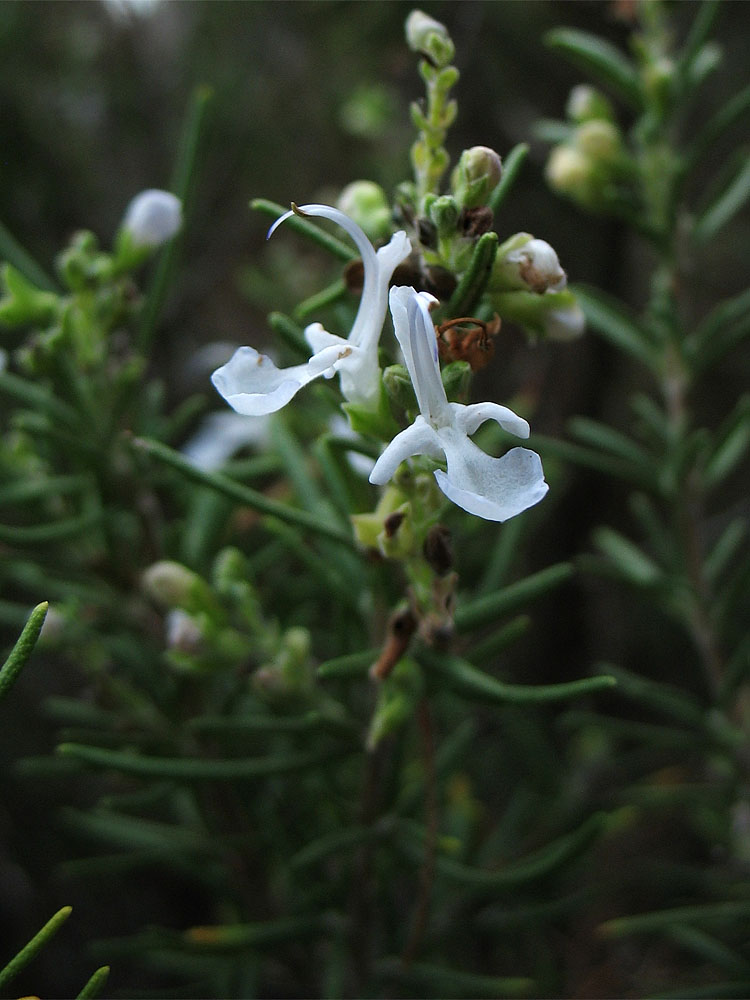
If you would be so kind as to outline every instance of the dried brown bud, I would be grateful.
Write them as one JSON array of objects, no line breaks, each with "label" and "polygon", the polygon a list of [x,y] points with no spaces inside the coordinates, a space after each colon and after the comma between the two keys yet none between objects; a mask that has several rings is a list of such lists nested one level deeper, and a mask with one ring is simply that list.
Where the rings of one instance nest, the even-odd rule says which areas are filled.
[{"label": "dried brown bud", "polygon": [[432,527],[427,534],[423,548],[423,552],[425,559],[430,566],[439,576],[443,576],[453,568],[453,553],[451,533],[447,527],[441,524],[437,524]]}]

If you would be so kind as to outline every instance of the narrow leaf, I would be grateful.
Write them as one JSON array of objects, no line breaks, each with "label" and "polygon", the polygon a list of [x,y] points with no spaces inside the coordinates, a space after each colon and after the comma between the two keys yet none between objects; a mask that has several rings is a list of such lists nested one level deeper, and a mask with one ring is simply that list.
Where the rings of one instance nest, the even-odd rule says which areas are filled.
[{"label": "narrow leaf", "polygon": [[345,655],[328,660],[320,664],[317,669],[318,676],[324,679],[337,678],[361,677],[366,675],[368,670],[377,659],[380,649],[374,648],[361,652]]},{"label": "narrow leaf", "polygon": [[308,298],[295,307],[294,316],[296,320],[303,321],[310,316],[316,314],[342,300],[348,295],[348,289],[343,279],[338,279],[326,288]]},{"label": "narrow leaf", "polygon": [[683,169],[684,176],[690,176],[703,156],[712,152],[715,145],[724,132],[731,128],[735,123],[744,119],[750,107],[750,85],[734,96],[710,119],[703,129],[697,136],[688,152]]},{"label": "narrow leaf", "polygon": [[662,580],[663,572],[659,566],[637,546],[618,532],[613,529],[602,527],[595,530],[593,534],[593,539],[598,548],[606,555],[618,571],[628,580],[635,585],[647,587],[654,586]]},{"label": "narrow leaf", "polygon": [[547,33],[544,38],[545,44],[561,52],[575,65],[589,72],[602,83],[609,86],[616,94],[634,108],[640,109],[642,102],[638,73],[633,63],[615,46],[597,36],[577,29],[559,28]]},{"label": "narrow leaf", "polygon": [[707,580],[714,585],[733,558],[737,555],[738,550],[747,536],[748,526],[746,518],[740,517],[729,522],[706,558],[704,566]]},{"label": "narrow leaf", "polygon": [[90,1000],[99,996],[105,985],[109,976],[110,970],[110,966],[102,966],[94,972],[77,996],[75,1000]]},{"label": "narrow leaf", "polygon": [[218,781],[236,781],[253,780],[315,767],[328,763],[336,756],[340,756],[341,750],[331,750],[282,754],[258,758],[244,758],[223,759],[154,757],[126,751],[121,751],[70,743],[58,745],[57,754],[95,766],[143,777],[169,778],[181,781],[213,780]]},{"label": "narrow leaf", "polygon": [[[440,875],[469,887],[494,891],[506,889],[514,889],[520,885],[545,877],[581,853],[605,828],[609,816],[600,812],[589,817],[576,829],[559,837],[526,856],[497,869],[481,869],[439,854],[436,862],[436,868]],[[409,854],[414,855],[413,846],[422,849],[422,838],[419,834],[417,825],[403,820],[398,829],[403,831],[404,836],[395,838],[394,843],[407,849],[412,848]]]},{"label": "narrow leaf", "polygon": [[598,665],[598,669],[605,670],[614,677],[617,684],[617,694],[629,698],[694,727],[702,727],[704,723],[704,712],[702,706],[692,697],[672,686],[642,677],[615,665],[607,663]]},{"label": "narrow leaf", "polygon": [[79,492],[91,486],[91,480],[85,475],[60,475],[58,476],[40,476],[12,482],[0,489],[0,505],[6,505],[24,503],[40,499],[55,498],[65,494]]},{"label": "narrow leaf", "polygon": [[551,685],[519,685],[505,683],[475,668],[467,660],[448,654],[425,650],[420,651],[418,658],[425,666],[428,672],[439,674],[452,688],[468,699],[486,703],[505,704],[526,704],[558,701],[611,688],[617,683],[613,677],[604,675]]},{"label": "narrow leaf", "polygon": [[475,245],[472,258],[468,268],[461,278],[445,309],[445,316],[450,317],[471,315],[484,290],[490,275],[498,247],[498,235],[494,232],[489,232],[482,235]]},{"label": "narrow leaf", "polygon": [[271,312],[268,317],[269,324],[273,330],[286,345],[296,354],[305,359],[309,358],[311,349],[304,337],[302,329],[291,318],[280,312]]},{"label": "narrow leaf", "polygon": [[59,291],[56,284],[45,271],[21,245],[4,225],[0,221],[0,259],[8,262],[20,272],[31,282],[39,288],[46,291],[55,292]]},{"label": "narrow leaf", "polygon": [[235,924],[212,926],[197,926],[189,928],[182,936],[181,946],[192,952],[232,953],[251,950],[285,941],[296,942],[306,937],[320,933],[325,927],[323,917],[320,913],[309,916],[292,917],[249,924]]},{"label": "narrow leaf", "polygon": [[678,64],[678,71],[683,74],[688,73],[691,64],[698,56],[701,50],[710,37],[717,19],[721,5],[720,0],[705,0],[700,5],[691,25],[690,31],[683,47]]},{"label": "narrow leaf", "polygon": [[746,974],[750,973],[750,963],[747,959],[733,951],[717,938],[707,933],[701,928],[683,924],[669,928],[669,936],[680,945],[700,957],[732,973]]},{"label": "narrow leaf", "polygon": [[697,219],[693,228],[693,236],[698,244],[705,243],[715,236],[719,231],[744,205],[750,198],[750,157],[744,156],[734,177],[723,189],[711,205],[707,207]]},{"label": "narrow leaf", "polygon": [[29,617],[27,623],[8,657],[0,670],[0,700],[5,697],[30,657],[41,631],[48,609],[48,602],[43,602],[36,606]]},{"label": "narrow leaf", "polygon": [[525,143],[518,143],[503,159],[503,167],[501,179],[491,194],[488,203],[492,211],[496,214],[515,183],[529,152],[529,146]]},{"label": "narrow leaf", "polygon": [[484,975],[462,971],[453,967],[421,962],[411,962],[407,965],[399,958],[385,958],[376,963],[375,974],[377,978],[402,984],[402,993],[405,989],[407,995],[420,996],[494,998],[521,998],[536,995],[538,990],[536,982],[532,979],[520,976],[506,977]]},{"label": "narrow leaf", "polygon": [[522,615],[496,630],[478,643],[472,645],[466,654],[466,658],[472,663],[480,666],[496,656],[515,642],[528,631],[531,625],[531,617]]},{"label": "narrow leaf", "polygon": [[300,528],[311,534],[325,537],[350,548],[355,548],[352,536],[335,526],[321,521],[310,512],[298,509],[279,502],[249,487],[236,482],[223,474],[206,472],[194,466],[176,451],[152,439],[132,438],[132,447],[179,471],[186,479],[211,488],[240,504],[251,508],[262,514],[277,518],[281,521]]},{"label": "narrow leaf", "polygon": [[104,519],[104,512],[96,510],[82,515],[44,524],[29,526],[13,526],[0,524],[0,541],[10,545],[41,544],[72,539],[88,533]]},{"label": "narrow leaf", "polygon": [[290,870],[294,872],[300,872],[319,863],[332,855],[338,858],[344,853],[383,834],[384,830],[372,825],[363,827],[358,826],[336,831],[314,839],[289,859],[288,864]]},{"label": "narrow leaf", "polygon": [[659,931],[679,924],[697,924],[703,926],[710,924],[729,924],[736,927],[750,918],[750,900],[679,907],[610,920],[601,925],[599,929],[602,936],[609,938],[618,938],[637,933]]},{"label": "narrow leaf", "polygon": [[626,313],[622,305],[614,298],[592,288],[576,285],[573,291],[586,317],[587,323],[614,346],[646,365],[650,370],[657,370],[657,359],[652,347],[649,335],[636,319]]},{"label": "narrow leaf", "polygon": [[718,304],[702,322],[693,336],[695,362],[699,371],[703,371],[714,363],[725,353],[750,334],[750,288]]},{"label": "narrow leaf", "polygon": [[76,428],[79,423],[78,415],[74,409],[60,400],[38,383],[26,379],[7,371],[0,371],[0,391],[12,397],[22,404],[50,417],[54,421],[62,422],[70,427]]},{"label": "narrow leaf", "polygon": [[750,444],[750,396],[743,396],[738,402],[733,412],[720,430],[713,449],[704,471],[706,485],[710,489],[716,486],[733,471],[742,459]]},{"label": "narrow leaf", "polygon": [[137,337],[137,347],[140,353],[147,354],[150,347],[169,288],[177,269],[181,238],[189,221],[199,151],[204,134],[208,110],[213,94],[212,88],[200,85],[193,92],[188,109],[172,181],[172,189],[182,203],[185,220],[181,234],[168,241],[160,254],[144,305]]},{"label": "narrow leaf", "polygon": [[625,434],[592,419],[581,417],[571,418],[568,425],[571,434],[584,443],[589,444],[601,449],[637,466],[641,466],[647,471],[650,467],[652,460],[642,447]]},{"label": "narrow leaf", "polygon": [[457,631],[465,633],[497,621],[501,616],[512,612],[563,583],[573,575],[573,566],[568,563],[559,563],[508,586],[497,592],[483,596],[458,607],[456,611],[455,622]]},{"label": "narrow leaf", "polygon": [[36,955],[57,932],[70,915],[73,907],[65,906],[59,910],[27,944],[0,972],[0,990],[4,989],[7,985]]}]

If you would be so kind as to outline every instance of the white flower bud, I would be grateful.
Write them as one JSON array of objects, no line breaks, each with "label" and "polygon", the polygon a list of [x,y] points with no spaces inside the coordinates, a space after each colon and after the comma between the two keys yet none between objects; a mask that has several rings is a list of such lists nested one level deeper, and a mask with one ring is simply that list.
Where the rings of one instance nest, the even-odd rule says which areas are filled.
[{"label": "white flower bud", "polygon": [[455,50],[453,43],[447,30],[444,25],[417,9],[412,11],[407,18],[405,25],[405,31],[407,43],[412,50],[421,54],[426,57],[439,67],[447,66],[453,58]]},{"label": "white flower bud", "polygon": [[499,249],[493,275],[493,285],[497,290],[524,289],[540,295],[548,291],[561,291],[567,285],[567,277],[560,265],[556,252],[546,241],[533,238],[530,234],[522,233],[511,238]]},{"label": "white flower bud", "polygon": [[127,208],[122,227],[128,232],[133,244],[138,247],[156,248],[160,246],[174,235],[180,228],[182,221],[182,206],[180,200],[170,192],[157,189],[148,189],[134,197]]},{"label": "white flower bud", "polygon": [[583,334],[585,327],[585,317],[583,311],[577,303],[573,302],[569,305],[547,311],[544,318],[544,332],[549,339],[561,341],[568,341],[576,339]]}]

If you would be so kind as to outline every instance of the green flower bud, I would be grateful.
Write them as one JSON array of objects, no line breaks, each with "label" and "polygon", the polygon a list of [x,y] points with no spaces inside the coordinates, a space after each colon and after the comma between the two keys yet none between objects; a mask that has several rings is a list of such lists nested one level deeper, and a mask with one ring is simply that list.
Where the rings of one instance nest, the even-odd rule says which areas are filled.
[{"label": "green flower bud", "polygon": [[612,106],[608,99],[598,90],[586,84],[581,84],[571,90],[566,107],[566,114],[569,119],[578,124],[597,119],[608,121],[614,121],[614,114]]},{"label": "green flower bud", "polygon": [[485,146],[475,146],[463,152],[451,178],[451,185],[454,196],[459,204],[465,209],[485,204],[490,194],[500,181],[502,174],[502,162],[500,156],[493,150]]},{"label": "green flower bud", "polygon": [[282,635],[279,647],[271,662],[260,667],[252,676],[252,686],[256,693],[272,704],[287,704],[291,702],[308,703],[313,695],[314,677],[309,658],[311,639],[308,629],[293,626]]},{"label": "green flower bud", "polygon": [[374,242],[389,236],[391,232],[391,209],[385,193],[381,187],[375,183],[367,180],[359,180],[351,183],[344,188],[337,201],[337,207],[362,228],[370,240]]},{"label": "green flower bud", "polygon": [[594,166],[590,158],[578,148],[568,145],[560,145],[553,148],[545,169],[545,177],[552,188],[560,193],[585,203],[589,203],[596,192],[596,185],[593,178]]},{"label": "green flower bud", "polygon": [[576,146],[589,160],[591,164],[610,164],[619,158],[622,152],[622,146],[621,137],[618,129],[613,123],[602,120],[591,120],[581,125],[575,132],[574,141]]},{"label": "green flower bud", "polygon": [[162,560],[149,567],[142,576],[142,585],[146,593],[159,604],[169,609],[178,608],[193,614],[203,611],[212,611],[215,606],[215,600],[209,587],[203,579],[183,565],[174,561]]},{"label": "green flower bud", "polygon": [[404,365],[400,364],[394,364],[385,368],[383,375],[383,383],[387,394],[392,403],[399,409],[407,413],[418,411],[418,405],[409,374]]},{"label": "green flower bud", "polygon": [[528,334],[556,340],[573,340],[583,333],[585,325],[584,315],[573,294],[569,289],[558,292],[551,292],[541,295],[526,291],[507,291],[492,296],[492,304],[504,320],[515,323],[524,328]]},{"label": "green flower bud", "polygon": [[460,401],[467,399],[472,378],[472,368],[468,361],[455,361],[447,364],[442,368],[441,376],[447,397],[450,401]]},{"label": "green flower bud", "polygon": [[411,50],[421,54],[437,67],[447,66],[453,59],[455,51],[453,43],[445,26],[420,10],[416,9],[411,12],[407,18],[405,24],[406,41]]},{"label": "green flower bud", "polygon": [[436,198],[430,203],[428,211],[429,217],[438,230],[438,234],[443,237],[449,237],[455,233],[460,210],[456,201],[452,196],[445,195]]}]

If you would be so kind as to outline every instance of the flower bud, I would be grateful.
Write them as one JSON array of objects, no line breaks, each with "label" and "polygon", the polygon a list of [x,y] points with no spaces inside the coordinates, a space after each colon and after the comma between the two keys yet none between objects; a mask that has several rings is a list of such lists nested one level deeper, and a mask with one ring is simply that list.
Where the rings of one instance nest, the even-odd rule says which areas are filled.
[{"label": "flower bud", "polygon": [[539,336],[555,340],[571,340],[581,335],[585,325],[584,315],[572,292],[567,288],[558,292],[549,291],[542,296],[523,290],[502,291],[492,296],[492,304],[505,321],[520,324],[531,336]]},{"label": "flower bud", "polygon": [[410,377],[404,365],[400,364],[394,364],[385,368],[383,372],[383,383],[389,399],[401,410],[407,413],[418,412],[418,406],[416,397]]},{"label": "flower bud", "polygon": [[600,91],[586,84],[581,84],[571,90],[566,107],[566,113],[568,118],[577,124],[592,120],[614,121],[614,115],[611,103]]},{"label": "flower bud", "polygon": [[391,232],[391,210],[385,193],[379,185],[367,180],[359,180],[351,183],[344,188],[337,201],[337,207],[358,225],[373,242],[388,237]]},{"label": "flower bud", "polygon": [[452,61],[455,51],[453,43],[447,30],[444,25],[417,9],[412,11],[407,18],[405,24],[406,41],[411,50],[422,55],[437,67],[445,67]]},{"label": "flower bud", "polygon": [[196,655],[202,651],[204,644],[204,635],[198,622],[184,611],[176,607],[168,613],[165,620],[166,632],[166,643],[168,648],[184,655]]},{"label": "flower bud", "polygon": [[562,304],[545,312],[543,323],[545,336],[551,340],[568,341],[576,339],[583,334],[585,327],[585,317],[583,311],[573,298],[572,301]]},{"label": "flower bud", "polygon": [[153,564],[143,573],[142,584],[145,591],[156,602],[169,609],[180,608],[189,613],[194,613],[207,610],[213,610],[215,602],[209,587],[202,578],[177,561],[162,560]]},{"label": "flower bud", "polygon": [[180,228],[182,221],[182,206],[180,201],[174,194],[158,189],[148,189],[135,196],[128,206],[122,225],[123,230],[127,232],[134,246],[146,248],[155,248],[160,246],[174,235]]},{"label": "flower bud", "polygon": [[447,398],[451,401],[461,401],[467,398],[472,379],[472,367],[468,361],[459,360],[446,363],[441,370],[441,377]]},{"label": "flower bud", "polygon": [[581,149],[568,145],[560,145],[553,148],[545,169],[545,176],[551,187],[559,193],[563,194],[585,203],[589,201],[594,191],[595,185],[593,179],[594,171],[592,161]]},{"label": "flower bud", "polygon": [[459,215],[459,207],[454,198],[448,195],[436,197],[429,205],[428,213],[430,219],[436,227],[439,236],[449,237],[455,233]]},{"label": "flower bud", "polygon": [[591,164],[610,164],[619,157],[622,151],[622,146],[620,134],[617,128],[613,123],[602,120],[591,120],[583,124],[576,130],[574,140],[577,147],[589,160]]},{"label": "flower bud", "polygon": [[567,283],[567,277],[560,265],[556,252],[546,241],[537,239],[526,233],[519,233],[509,239],[499,248],[496,258],[491,281],[491,288],[499,290],[523,289],[539,294],[563,289]]},{"label": "flower bud", "polygon": [[489,196],[501,179],[502,173],[502,162],[500,156],[491,148],[484,146],[475,146],[464,151],[452,175],[451,184],[454,196],[462,207],[470,208],[485,204]]}]

